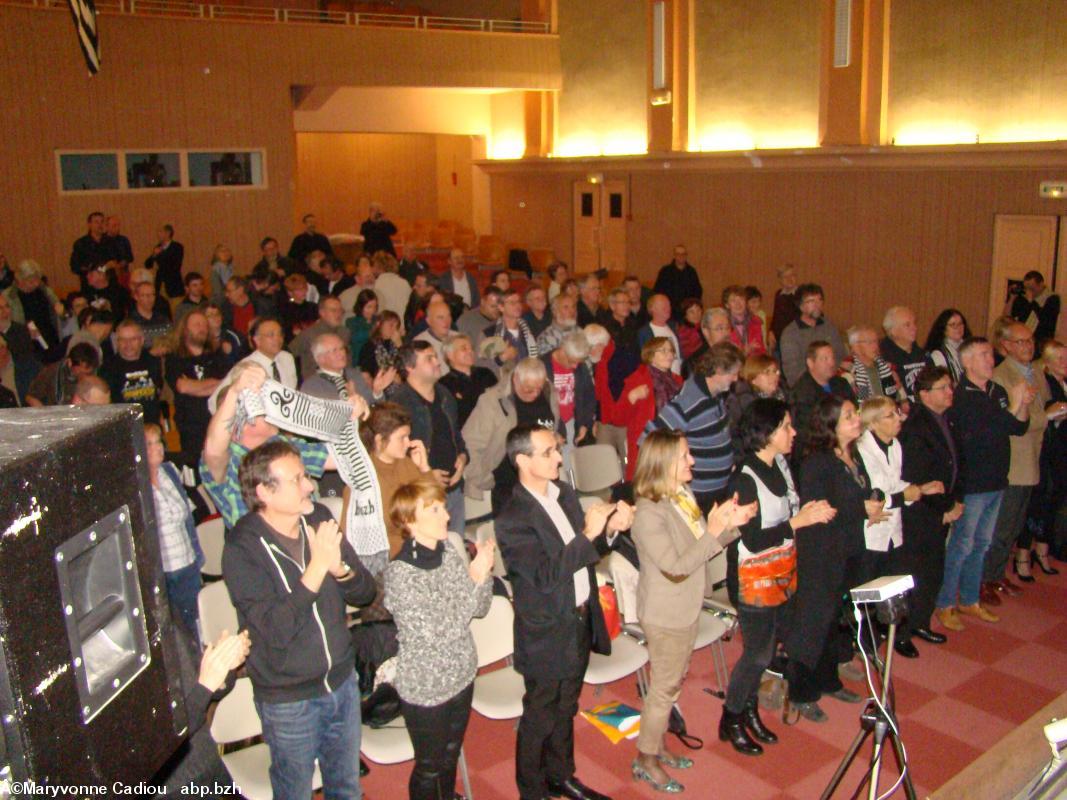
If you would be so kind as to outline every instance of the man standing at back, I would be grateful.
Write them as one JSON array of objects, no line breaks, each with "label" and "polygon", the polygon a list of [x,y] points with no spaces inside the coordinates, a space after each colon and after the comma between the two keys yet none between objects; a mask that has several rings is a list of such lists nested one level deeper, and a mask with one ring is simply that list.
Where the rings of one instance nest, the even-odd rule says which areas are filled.
[{"label": "man standing at back", "polygon": [[840,333],[833,323],[825,319],[823,312],[824,294],[822,287],[817,284],[811,283],[798,287],[795,294],[799,311],[799,316],[784,329],[779,341],[782,372],[788,386],[794,385],[805,372],[807,348],[814,341],[825,341],[832,347],[836,363],[840,363],[847,354]]},{"label": "man standing at back", "polygon": [[307,214],[301,219],[306,229],[294,237],[288,252],[288,258],[298,264],[305,263],[307,255],[316,250],[320,251],[329,258],[333,258],[333,252],[331,244],[328,238],[317,231],[317,220],[314,214]]},{"label": "man standing at back", "polygon": [[313,488],[297,450],[286,441],[270,441],[245,456],[238,471],[243,499],[250,510],[229,533],[223,553],[223,575],[242,629],[249,629],[252,644],[247,666],[264,738],[270,750],[270,778],[274,800],[305,800],[311,796],[315,761],[319,761],[325,797],[359,800],[360,697],[351,637],[346,626],[345,605],[361,606],[372,602],[377,586],[325,508],[311,501]]},{"label": "man standing at back", "polygon": [[653,290],[654,293],[666,295],[670,300],[673,319],[677,322],[682,320],[681,304],[687,297],[702,300],[703,290],[697,271],[687,260],[687,249],[683,244],[675,245],[673,261],[660,268]]},{"label": "man standing at back", "polygon": [[583,513],[574,489],[558,480],[562,458],[554,432],[535,426],[518,426],[507,435],[506,452],[520,480],[496,522],[497,539],[514,591],[514,667],[524,678],[523,712],[518,727],[516,750],[516,780],[521,800],[541,800],[547,796],[561,796],[576,800],[607,800],[606,796],[584,785],[575,774],[573,725],[590,651],[610,654],[610,644],[600,607],[593,568],[613,542],[616,533],[632,526],[633,508],[625,503],[596,503]]},{"label": "man standing at back", "polygon": [[73,245],[69,263],[71,271],[80,278],[80,288],[84,292],[87,286],[86,274],[92,269],[105,265],[111,260],[111,252],[105,234],[105,218],[102,212],[97,211],[89,214],[87,218],[88,229],[86,234],[76,240]]}]

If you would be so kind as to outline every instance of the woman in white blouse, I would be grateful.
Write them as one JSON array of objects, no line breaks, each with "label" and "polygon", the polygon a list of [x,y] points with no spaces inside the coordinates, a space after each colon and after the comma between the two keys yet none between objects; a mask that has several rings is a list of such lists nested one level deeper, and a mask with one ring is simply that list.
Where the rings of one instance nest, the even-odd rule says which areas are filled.
[{"label": "woman in white blouse", "polygon": [[178,469],[164,459],[164,446],[160,427],[151,423],[144,425],[148,469],[156,515],[160,551],[164,570],[168,597],[172,607],[194,638],[198,636],[198,613],[197,598],[202,585],[200,570],[204,561],[191,511],[193,507],[186,494]]},{"label": "woman in white blouse", "polygon": [[[863,561],[863,582],[887,575],[908,573],[904,544],[902,515],[901,509],[919,499],[923,495],[944,493],[944,485],[938,480],[919,485],[906,483],[902,478],[902,447],[897,438],[902,426],[903,418],[894,399],[879,395],[864,402],[860,414],[865,431],[859,439],[857,446],[872,486],[872,491],[885,499],[884,511],[889,518],[877,523],[865,522],[864,529],[866,548]],[[902,626],[894,643],[895,650],[903,656],[913,658],[918,656],[918,650],[911,641],[906,627]]]}]

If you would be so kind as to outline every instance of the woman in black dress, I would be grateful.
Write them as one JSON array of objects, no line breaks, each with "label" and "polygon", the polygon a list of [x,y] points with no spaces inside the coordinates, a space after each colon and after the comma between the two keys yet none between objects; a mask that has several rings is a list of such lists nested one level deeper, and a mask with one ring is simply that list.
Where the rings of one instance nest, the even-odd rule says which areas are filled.
[{"label": "woman in black dress", "polygon": [[795,621],[787,638],[789,695],[785,718],[792,725],[801,716],[818,723],[828,719],[817,702],[824,694],[845,702],[857,703],[862,698],[842,685],[837,673],[838,664],[851,653],[851,646],[839,625],[843,598],[850,586],[861,583],[861,561],[865,549],[864,522],[876,523],[888,519],[883,500],[873,499],[871,483],[855,447],[863,426],[857,409],[852,402],[830,394],[818,402],[810,420],[809,437],[800,470],[800,503],[823,500],[837,511],[832,521],[807,527],[796,536],[797,564],[797,587]]}]

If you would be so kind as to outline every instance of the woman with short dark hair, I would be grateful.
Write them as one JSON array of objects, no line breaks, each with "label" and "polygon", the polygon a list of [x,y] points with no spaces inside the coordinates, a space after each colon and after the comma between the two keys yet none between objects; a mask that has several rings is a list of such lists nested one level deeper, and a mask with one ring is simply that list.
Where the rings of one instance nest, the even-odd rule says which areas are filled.
[{"label": "woman with short dark hair", "polygon": [[758,742],[775,743],[778,737],[765,726],[758,715],[758,691],[762,674],[770,664],[778,641],[785,637],[797,584],[794,538],[797,530],[832,520],[835,512],[825,500],[811,500],[801,507],[787,459],[796,436],[787,404],[779,399],[763,398],[754,400],[743,412],[738,427],[743,456],[731,486],[741,504],[757,504],[757,511],[749,521],[740,526],[741,537],[727,547],[727,584],[732,604],[736,605],[744,649],[732,671],[719,728],[719,737],[745,755],[760,755],[764,750]]}]

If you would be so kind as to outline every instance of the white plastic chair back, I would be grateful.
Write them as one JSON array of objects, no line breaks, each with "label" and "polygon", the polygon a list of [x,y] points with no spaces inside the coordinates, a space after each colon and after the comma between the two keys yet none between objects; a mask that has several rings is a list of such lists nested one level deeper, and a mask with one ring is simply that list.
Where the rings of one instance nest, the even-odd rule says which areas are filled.
[{"label": "white plastic chair back", "polygon": [[[496,539],[495,534],[495,527],[493,522],[488,522],[481,525],[476,529],[475,540],[479,543],[488,539]],[[495,577],[504,578],[506,575],[506,566],[501,555],[498,543],[494,553],[494,565],[492,573]]]},{"label": "white plastic chair back", "polygon": [[339,496],[333,495],[331,496],[319,497],[318,502],[325,506],[329,510],[335,521],[341,522],[341,518],[343,507],[343,498]]},{"label": "white plastic chair back", "polygon": [[585,493],[601,491],[610,487],[622,480],[623,474],[617,452],[613,446],[609,445],[596,444],[587,446],[574,448],[573,453],[574,484],[577,491]]},{"label": "white plastic chair back", "polygon": [[630,624],[638,624],[637,609],[637,592],[639,576],[638,570],[619,552],[613,550],[608,557],[608,568],[620,613],[624,622]]},{"label": "white plastic chair back", "polygon": [[224,536],[225,532],[224,521],[220,516],[201,522],[197,527],[197,536],[205,557],[205,562],[201,569],[201,574],[213,577],[218,577],[222,575],[222,555],[224,544]]},{"label": "white plastic chair back", "polygon": [[219,703],[214,715],[210,730],[213,740],[218,744],[225,744],[254,738],[262,733],[261,723],[253,702],[253,692],[250,678],[244,677],[237,680],[232,691],[225,695]]},{"label": "white plastic chair back", "polygon": [[510,601],[504,597],[493,595],[489,612],[482,618],[471,619],[470,627],[476,648],[479,669],[509,656],[513,653],[513,633],[514,613]]},{"label": "white plastic chair back", "polygon": [[448,531],[448,542],[457,552],[469,567],[470,557],[463,538],[460,534],[454,531]]},{"label": "white plastic chair back", "polygon": [[707,562],[705,567],[706,573],[705,597],[711,597],[714,593],[714,587],[727,579],[727,560],[725,551],[716,555]]},{"label": "white plastic chair back", "polygon": [[198,597],[198,608],[201,640],[205,645],[216,641],[223,631],[229,631],[232,635],[238,632],[238,620],[236,610],[232,604],[225,584],[222,580],[205,585],[200,591]]}]

